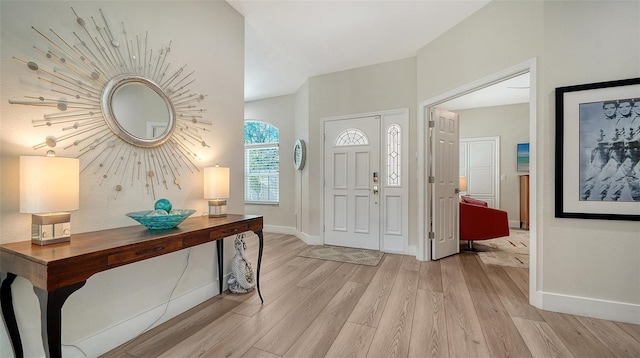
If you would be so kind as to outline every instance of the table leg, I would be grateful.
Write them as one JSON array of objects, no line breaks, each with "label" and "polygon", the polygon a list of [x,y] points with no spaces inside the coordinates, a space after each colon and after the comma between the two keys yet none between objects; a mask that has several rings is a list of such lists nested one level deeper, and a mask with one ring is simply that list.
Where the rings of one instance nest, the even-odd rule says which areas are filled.
[{"label": "table leg", "polygon": [[217,249],[218,272],[219,282],[219,289],[221,295],[223,291],[223,257],[224,243],[224,239],[220,239],[216,241]]},{"label": "table leg", "polygon": [[34,286],[34,291],[39,300],[41,313],[41,333],[46,357],[62,357],[61,326],[61,311],[65,301],[70,295],[84,285],[87,281],[84,281],[51,291],[47,291]]},{"label": "table leg", "polygon": [[23,358],[24,354],[18,327],[13,306],[11,286],[17,275],[11,273],[7,273],[5,278],[1,280],[2,282],[0,289],[0,302],[2,313],[4,323],[9,335],[15,358]]},{"label": "table leg", "polygon": [[259,230],[255,232],[259,239],[259,250],[258,254],[257,271],[256,276],[257,290],[262,304],[263,303],[264,303],[263,297],[262,297],[260,289],[260,273],[264,242],[263,235],[263,230]]}]

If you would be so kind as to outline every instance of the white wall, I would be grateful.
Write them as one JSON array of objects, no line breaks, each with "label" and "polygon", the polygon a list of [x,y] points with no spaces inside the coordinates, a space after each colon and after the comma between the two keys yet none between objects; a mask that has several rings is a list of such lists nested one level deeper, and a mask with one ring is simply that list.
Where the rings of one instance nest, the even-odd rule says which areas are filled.
[{"label": "white wall", "polygon": [[640,223],[627,221],[554,219],[555,107],[554,98],[555,87],[635,77],[640,74],[640,6],[638,2],[599,1],[595,2],[552,1],[548,2],[492,2],[431,43],[419,50],[417,59],[418,83],[418,100],[425,100],[533,58],[538,58],[537,125],[537,196],[531,199],[537,202],[538,263],[537,285],[541,291],[543,308],[598,317],[603,317],[640,323],[640,282],[638,275],[640,268]]},{"label": "white wall", "polygon": [[271,205],[245,204],[245,213],[263,215],[265,225],[283,228],[295,228],[294,204],[295,196],[295,186],[300,184],[294,182],[293,154],[295,111],[295,95],[287,95],[261,100],[245,102],[245,119],[265,122],[275,126],[279,129],[280,143],[280,164],[279,169],[280,191],[279,204]]},{"label": "white wall", "polygon": [[516,151],[517,143],[529,143],[529,104],[516,104],[511,105],[488,107],[453,111],[459,114],[459,120],[460,138],[469,138],[495,136],[500,136],[500,175],[506,175],[506,180],[500,182],[500,209],[507,211],[510,222],[519,222],[519,175],[524,174],[517,172]]},{"label": "white wall", "polygon": [[[50,95],[49,86],[36,81],[34,75],[20,62],[13,60],[12,56],[44,63],[32,47],[36,44],[45,49],[51,47],[30,28],[31,24],[46,33],[50,27],[73,43],[72,30],[79,31],[71,6],[90,24],[90,16],[101,17],[97,9],[102,9],[114,30],[118,31],[121,20],[130,35],[143,35],[147,30],[153,49],[172,42],[170,58],[173,69],[187,64],[186,70],[194,70],[196,82],[189,87],[208,96],[201,106],[207,108],[206,117],[213,122],[212,131],[203,135],[210,148],[194,147],[200,158],[196,165],[203,167],[217,163],[231,167],[232,178],[229,211],[242,213],[243,209],[243,180],[232,180],[243,177],[243,146],[244,18],[226,3],[217,1],[199,2],[174,1],[170,2],[58,1],[29,2],[1,1],[0,6],[1,17],[0,32],[1,67],[0,112],[0,243],[27,240],[30,230],[30,214],[19,214],[18,179],[18,156],[23,155],[43,155],[45,150],[33,150],[32,145],[41,142],[48,135],[61,135],[58,128],[32,128],[31,121],[51,112],[38,108],[7,104],[9,99],[19,99],[25,95]],[[133,337],[161,316],[165,319],[218,292],[215,264],[215,245],[209,244],[192,249],[189,257],[187,250],[97,274],[88,280],[86,286],[72,295],[65,304],[63,312],[63,344],[79,344],[90,356],[95,356]],[[112,183],[101,184],[94,174],[87,172],[81,174],[80,210],[72,212],[72,234],[136,224],[124,213],[152,208],[154,200],[140,187],[128,188],[115,199]],[[18,320],[27,357],[42,356],[39,309],[31,284],[20,277],[13,285]],[[182,190],[159,191],[158,196],[170,199],[176,208],[197,208],[198,215],[207,209],[202,190],[202,173],[181,175]],[[0,329],[0,357],[12,357],[12,351],[3,325]],[[76,349],[66,346],[63,351],[64,356],[82,356]],[[162,314],[174,286],[173,301],[167,314]],[[233,245],[226,245],[226,257],[231,258]],[[59,156],[73,156],[60,148],[56,148]],[[182,279],[177,281],[188,260],[188,266]],[[81,157],[81,167],[91,158]]]}]

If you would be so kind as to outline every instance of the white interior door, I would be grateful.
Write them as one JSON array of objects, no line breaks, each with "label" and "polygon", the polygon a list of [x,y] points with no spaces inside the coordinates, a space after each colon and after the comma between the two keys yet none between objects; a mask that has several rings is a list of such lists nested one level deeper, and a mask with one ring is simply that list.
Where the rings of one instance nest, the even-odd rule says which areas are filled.
[{"label": "white interior door", "polygon": [[467,177],[468,188],[466,195],[487,202],[490,208],[500,208],[500,181],[499,177],[500,173],[499,159],[500,147],[500,137],[479,137],[477,138],[468,138],[460,140],[460,175]]},{"label": "white interior door", "polygon": [[325,178],[324,197],[324,244],[380,250],[380,191],[382,187],[380,180],[380,116],[372,116],[361,118],[324,122],[325,143],[324,148],[324,174]]},{"label": "white interior door", "polygon": [[459,228],[458,224],[459,204],[458,192],[459,176],[459,139],[458,114],[435,108],[431,113],[430,135],[431,163],[428,195],[431,205],[431,227],[432,259],[439,259],[459,252]]}]

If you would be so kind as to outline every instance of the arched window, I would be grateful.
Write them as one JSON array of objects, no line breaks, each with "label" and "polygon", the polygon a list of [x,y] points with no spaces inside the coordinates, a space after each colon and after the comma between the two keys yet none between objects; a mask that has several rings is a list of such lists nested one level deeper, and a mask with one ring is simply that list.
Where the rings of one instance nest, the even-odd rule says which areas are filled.
[{"label": "arched window", "polygon": [[250,120],[246,120],[244,126],[245,158],[245,202],[250,203],[279,203],[279,132],[278,128],[267,123]]}]

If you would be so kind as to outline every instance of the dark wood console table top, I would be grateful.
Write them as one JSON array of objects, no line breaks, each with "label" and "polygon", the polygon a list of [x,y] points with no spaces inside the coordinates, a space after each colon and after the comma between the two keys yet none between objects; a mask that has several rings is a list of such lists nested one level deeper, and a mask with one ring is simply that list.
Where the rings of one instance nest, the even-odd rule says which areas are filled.
[{"label": "dark wood console table top", "polygon": [[254,231],[259,239],[259,251],[256,275],[257,290],[261,300],[259,280],[263,246],[263,216],[229,214],[225,217],[213,218],[206,216],[187,219],[176,228],[167,230],[151,230],[139,225],[71,235],[71,242],[54,244],[46,246],[33,245],[30,241],[17,242],[0,245],[0,270],[2,281],[0,289],[0,297],[3,315],[16,357],[23,357],[23,351],[12,302],[11,285],[17,276],[23,277],[31,281],[40,303],[42,323],[42,336],[46,357],[61,357],[61,309],[66,299],[85,284],[87,279],[96,273],[210,242],[216,241],[220,292],[222,292],[223,276],[223,238],[248,231]]}]

